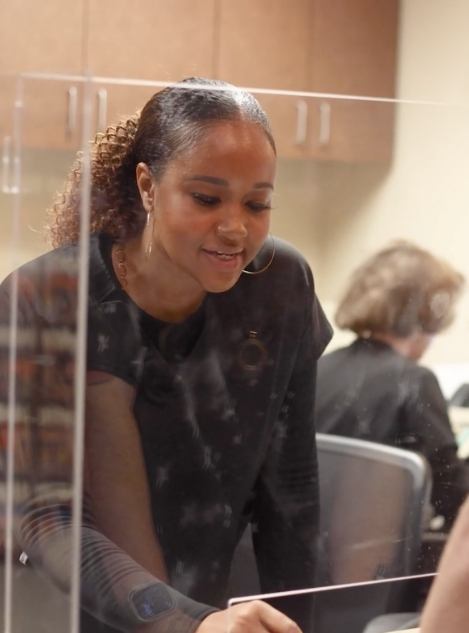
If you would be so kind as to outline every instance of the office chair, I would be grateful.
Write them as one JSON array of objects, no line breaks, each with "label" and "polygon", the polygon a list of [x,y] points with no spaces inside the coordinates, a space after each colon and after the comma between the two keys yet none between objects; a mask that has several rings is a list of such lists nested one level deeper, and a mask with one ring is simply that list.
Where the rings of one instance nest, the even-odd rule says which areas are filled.
[{"label": "office chair", "polygon": [[[330,435],[316,434],[317,442],[321,508],[320,521],[320,550],[317,586],[359,582],[411,574],[420,546],[423,527],[430,508],[431,474],[424,459],[412,452],[366,441]],[[362,604],[350,603],[347,593],[331,594],[329,606],[322,608],[315,614],[317,630],[338,633],[361,633],[367,625],[374,626],[374,618],[390,612],[415,610],[414,602],[405,596],[377,591],[374,599]],[[249,528],[244,534],[235,555],[228,590],[230,596],[252,595],[260,592]],[[390,622],[401,623],[401,614],[397,614]]]},{"label": "office chair", "polygon": [[424,458],[413,452],[389,446],[352,438],[322,434],[316,434],[317,443],[320,483],[321,514],[320,527],[322,556],[319,583],[324,584],[338,584],[409,575],[413,572],[421,541],[424,526],[430,514],[431,473]]},{"label": "office chair", "polygon": [[[368,581],[381,578],[392,578],[411,575],[414,571],[421,545],[424,528],[430,517],[431,474],[426,459],[413,452],[372,442],[333,435],[316,434],[320,481],[321,515],[320,527],[321,547],[319,585],[337,584]],[[338,594],[330,610],[318,614],[319,627],[336,633],[357,632],[372,633],[409,628],[408,624],[416,621],[420,595],[408,595],[400,582],[385,592],[376,592],[375,600],[351,604],[346,595]]]}]

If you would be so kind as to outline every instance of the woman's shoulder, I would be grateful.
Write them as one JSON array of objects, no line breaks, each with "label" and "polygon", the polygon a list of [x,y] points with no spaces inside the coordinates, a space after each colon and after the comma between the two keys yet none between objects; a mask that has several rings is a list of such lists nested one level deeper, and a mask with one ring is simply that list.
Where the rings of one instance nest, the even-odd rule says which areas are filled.
[{"label": "woman's shoulder", "polygon": [[78,299],[78,289],[80,274],[88,272],[88,267],[93,268],[99,251],[97,238],[93,236],[88,244],[87,253],[82,253],[79,244],[67,244],[48,251],[26,262],[7,275],[0,285],[0,291],[4,297],[10,297],[15,283],[20,308],[29,308],[45,317],[50,317],[52,313],[56,313],[68,306],[72,310]]},{"label": "woman's shoulder", "polygon": [[73,272],[73,264],[76,259],[76,245],[68,245],[55,248],[37,256],[27,261],[19,266],[13,271],[9,273],[2,283],[2,284],[11,279],[14,274],[25,279],[30,278],[32,279],[49,274],[58,273],[68,273]]},{"label": "woman's shoulder", "polygon": [[409,361],[408,370],[409,375],[415,384],[419,385],[421,389],[439,392],[441,392],[441,387],[437,377],[433,370],[429,367],[415,362]]},{"label": "woman's shoulder", "polygon": [[230,300],[234,298],[243,306],[243,312],[256,315],[258,319],[264,322],[277,323],[284,330],[285,319],[288,319],[291,336],[296,336],[292,331],[297,327],[299,332],[304,332],[306,324],[311,324],[315,340],[315,354],[317,358],[331,339],[332,331],[315,292],[313,276],[311,269],[304,255],[289,242],[276,237],[269,238],[256,259],[253,271],[258,274],[242,275],[240,281],[226,299]]},{"label": "woman's shoulder", "polygon": [[[278,237],[271,237],[266,243],[261,251],[254,261],[253,266],[254,270],[259,273],[255,276],[260,279],[262,278],[270,288],[280,286],[286,290],[289,286],[297,292],[299,285],[310,291],[314,291],[313,275],[309,264],[305,256],[292,244]],[[265,274],[261,271],[265,268]]]},{"label": "woman's shoulder", "polygon": [[[86,252],[82,251],[79,244],[75,243],[62,245],[47,251],[37,256],[22,264],[13,271],[8,274],[2,282],[2,285],[10,281],[15,273],[20,280],[40,280],[44,282],[55,276],[70,276],[77,277],[80,273],[82,269],[87,270],[89,261],[91,267],[95,265],[97,259],[100,252],[100,236],[96,235],[92,235],[88,243],[88,247]],[[86,264],[81,261],[83,255],[85,256]]]},{"label": "woman's shoulder", "polygon": [[276,236],[272,236],[271,240],[275,248],[275,254],[274,259],[277,258],[284,264],[301,269],[305,269],[310,270],[310,266],[304,255],[294,245],[287,241]]},{"label": "woman's shoulder", "polygon": [[268,239],[261,250],[245,271],[233,289],[228,294],[228,298],[235,298],[253,307],[261,303],[267,306],[277,306],[280,301],[285,310],[289,305],[290,309],[302,310],[301,305],[311,300],[315,296],[313,276],[309,265],[304,256],[291,244],[277,237]]}]

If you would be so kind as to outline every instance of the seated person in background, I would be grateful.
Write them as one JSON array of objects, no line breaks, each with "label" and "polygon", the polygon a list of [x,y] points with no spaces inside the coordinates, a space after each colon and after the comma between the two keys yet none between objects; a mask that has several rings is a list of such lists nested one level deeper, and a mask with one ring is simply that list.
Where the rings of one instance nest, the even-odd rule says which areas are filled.
[{"label": "seated person in background", "polygon": [[400,241],[369,258],[354,272],[334,318],[339,327],[353,331],[358,336],[352,344],[325,355],[318,365],[317,400],[317,431],[346,436],[397,446],[421,453],[429,461],[433,479],[432,503],[436,514],[445,517],[444,530],[450,526],[469,488],[469,466],[457,457],[457,447],[448,416],[446,403],[435,375],[428,369],[417,364],[433,337],[449,325],[453,318],[453,308],[464,282],[463,276],[445,262],[411,243]]}]

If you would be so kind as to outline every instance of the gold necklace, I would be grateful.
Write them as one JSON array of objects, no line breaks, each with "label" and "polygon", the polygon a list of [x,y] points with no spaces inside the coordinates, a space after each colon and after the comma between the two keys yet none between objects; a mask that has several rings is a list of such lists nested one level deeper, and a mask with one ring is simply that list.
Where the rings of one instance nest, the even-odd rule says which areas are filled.
[{"label": "gold necklace", "polygon": [[112,250],[112,255],[114,266],[117,276],[123,288],[127,288],[128,284],[127,273],[127,264],[126,255],[122,244],[114,244]]}]

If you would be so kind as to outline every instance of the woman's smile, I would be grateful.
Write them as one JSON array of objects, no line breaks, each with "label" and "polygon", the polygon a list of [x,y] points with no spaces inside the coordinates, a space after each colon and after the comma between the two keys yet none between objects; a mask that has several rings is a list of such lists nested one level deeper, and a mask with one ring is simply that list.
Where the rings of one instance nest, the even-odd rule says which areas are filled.
[{"label": "woman's smile", "polygon": [[206,255],[211,264],[221,271],[231,272],[242,268],[244,264],[244,249],[235,251],[223,250],[214,250],[202,248],[202,253]]}]

